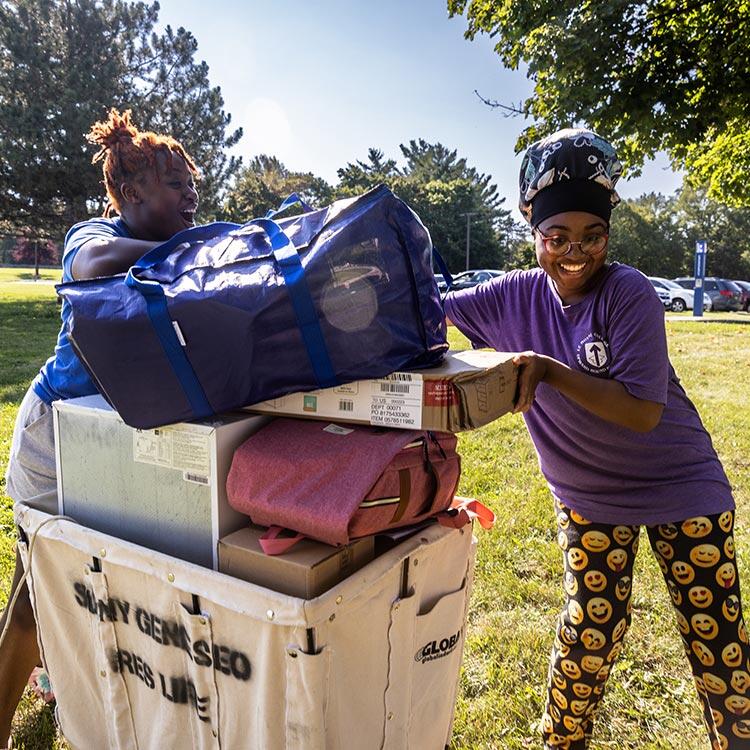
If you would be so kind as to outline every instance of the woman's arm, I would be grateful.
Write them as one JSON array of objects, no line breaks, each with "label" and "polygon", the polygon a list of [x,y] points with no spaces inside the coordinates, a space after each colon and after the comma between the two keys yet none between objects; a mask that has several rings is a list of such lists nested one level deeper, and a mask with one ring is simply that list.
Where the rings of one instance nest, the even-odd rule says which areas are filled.
[{"label": "woman's arm", "polygon": [[72,264],[72,278],[79,280],[112,275],[126,271],[140,258],[152,248],[158,246],[159,242],[132,239],[123,237],[104,237],[88,240],[77,251]]},{"label": "woman's arm", "polygon": [[519,394],[514,412],[525,412],[532,406],[538,382],[544,382],[595,415],[603,419],[638,432],[649,432],[658,425],[664,408],[662,404],[632,396],[621,383],[613,379],[599,378],[574,370],[552,358],[532,352],[525,352],[514,357],[514,364],[519,366]]}]

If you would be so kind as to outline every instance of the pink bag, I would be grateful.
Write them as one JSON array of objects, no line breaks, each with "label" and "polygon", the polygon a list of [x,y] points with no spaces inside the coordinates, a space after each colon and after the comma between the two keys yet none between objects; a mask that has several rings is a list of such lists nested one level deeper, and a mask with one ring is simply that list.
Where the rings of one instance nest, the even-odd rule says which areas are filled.
[{"label": "pink bag", "polygon": [[228,502],[235,510],[247,514],[256,525],[286,527],[306,536],[334,545],[345,544],[352,539],[419,522],[435,515],[452,505],[460,475],[460,459],[455,450],[457,440],[453,434],[351,425],[339,425],[316,421],[278,418],[253,435],[236,450],[227,481]]}]

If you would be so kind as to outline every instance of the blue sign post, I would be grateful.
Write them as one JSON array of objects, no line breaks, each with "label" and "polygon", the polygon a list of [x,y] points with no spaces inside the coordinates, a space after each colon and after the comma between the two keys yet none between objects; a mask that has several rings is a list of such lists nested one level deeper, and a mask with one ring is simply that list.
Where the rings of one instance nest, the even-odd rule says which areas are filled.
[{"label": "blue sign post", "polygon": [[696,247],[694,265],[694,273],[695,279],[694,284],[693,317],[703,317],[703,305],[704,281],[706,266],[707,242],[704,240],[697,240]]}]

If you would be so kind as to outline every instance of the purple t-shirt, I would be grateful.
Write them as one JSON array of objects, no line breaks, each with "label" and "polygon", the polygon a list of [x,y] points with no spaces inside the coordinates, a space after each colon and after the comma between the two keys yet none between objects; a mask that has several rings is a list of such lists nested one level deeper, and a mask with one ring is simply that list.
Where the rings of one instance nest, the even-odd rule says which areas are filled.
[{"label": "purple t-shirt", "polygon": [[534,404],[524,416],[549,488],[562,502],[591,521],[612,524],[658,524],[678,521],[694,516],[718,513],[734,508],[731,487],[695,407],[685,393],[668,359],[663,307],[649,281],[638,270],[614,262],[605,269],[596,287],[579,303],[565,306],[547,275],[542,270],[514,271],[476,287],[447,295],[445,313],[475,346],[510,352],[533,350],[590,375],[618,380],[634,397],[658,402],[665,406],[659,426],[647,433],[639,433],[601,419],[544,383],[539,383]]}]

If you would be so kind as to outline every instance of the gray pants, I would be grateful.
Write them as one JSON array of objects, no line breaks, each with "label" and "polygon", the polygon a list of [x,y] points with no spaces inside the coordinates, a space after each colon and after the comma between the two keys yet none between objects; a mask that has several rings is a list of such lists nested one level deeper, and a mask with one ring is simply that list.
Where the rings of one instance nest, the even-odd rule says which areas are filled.
[{"label": "gray pants", "polygon": [[22,502],[32,507],[51,514],[58,513],[55,453],[52,408],[39,398],[30,387],[19,408],[14,429],[6,476],[6,493],[13,499],[14,503]]}]

